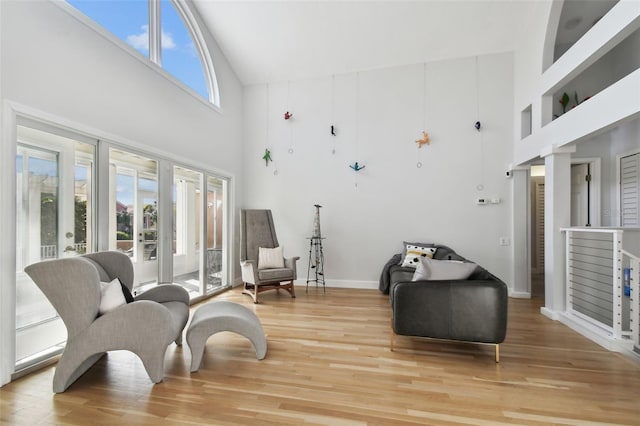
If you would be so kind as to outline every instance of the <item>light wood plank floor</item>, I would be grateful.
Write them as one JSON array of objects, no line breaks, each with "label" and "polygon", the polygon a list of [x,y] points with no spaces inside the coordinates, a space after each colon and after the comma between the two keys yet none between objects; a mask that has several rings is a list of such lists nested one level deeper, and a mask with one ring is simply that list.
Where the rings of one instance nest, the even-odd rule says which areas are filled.
[{"label": "light wood plank floor", "polygon": [[200,372],[189,374],[190,354],[187,347],[169,346],[166,358],[164,383],[152,385],[139,359],[129,352],[117,351],[102,359],[63,394],[51,393],[52,366],[22,378],[0,389],[0,420],[3,425],[96,424],[193,425],[273,425],[304,424],[343,425],[401,425],[418,424],[455,425],[550,424],[573,425],[616,424],[640,425],[640,363],[607,351],[564,326],[539,315],[540,300],[510,300],[508,337],[501,347],[501,363],[495,365],[491,346],[439,342],[397,337],[397,352],[389,352],[390,310],[387,297],[375,290],[327,289],[326,296],[321,289],[297,287],[297,299],[291,299],[286,292],[262,292],[260,305],[255,305],[236,288],[215,298],[238,302],[253,309],[261,319],[268,341],[267,358],[258,362],[249,340],[232,333],[219,333],[209,339]]}]

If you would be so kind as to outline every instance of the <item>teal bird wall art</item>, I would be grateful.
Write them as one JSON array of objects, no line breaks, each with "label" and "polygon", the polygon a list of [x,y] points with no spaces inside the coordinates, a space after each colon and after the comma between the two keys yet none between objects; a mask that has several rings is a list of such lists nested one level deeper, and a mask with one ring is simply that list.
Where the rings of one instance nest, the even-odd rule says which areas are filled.
[{"label": "teal bird wall art", "polygon": [[361,165],[356,161],[353,165],[349,165],[349,167],[353,169],[353,170],[357,172],[365,168],[367,166]]}]

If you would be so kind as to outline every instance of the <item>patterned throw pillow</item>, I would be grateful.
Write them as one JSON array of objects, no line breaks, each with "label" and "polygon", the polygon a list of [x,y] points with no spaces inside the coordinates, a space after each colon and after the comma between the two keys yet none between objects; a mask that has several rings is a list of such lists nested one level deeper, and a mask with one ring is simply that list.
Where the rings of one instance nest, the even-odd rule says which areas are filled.
[{"label": "patterned throw pillow", "polygon": [[412,245],[406,245],[406,254],[401,265],[403,267],[416,267],[421,257],[433,258],[436,251],[436,247],[424,247]]}]

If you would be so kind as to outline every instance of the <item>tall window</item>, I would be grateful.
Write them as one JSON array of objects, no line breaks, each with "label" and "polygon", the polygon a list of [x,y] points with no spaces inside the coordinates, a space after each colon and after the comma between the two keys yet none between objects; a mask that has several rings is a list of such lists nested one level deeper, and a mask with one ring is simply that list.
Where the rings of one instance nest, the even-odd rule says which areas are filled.
[{"label": "tall window", "polygon": [[17,370],[28,367],[60,351],[67,337],[65,328],[55,309],[23,269],[27,266],[43,260],[70,257],[92,252],[95,239],[92,213],[94,206],[93,186],[95,146],[81,136],[60,131],[56,128],[34,123],[25,119],[25,124],[17,125],[16,170],[16,300],[15,337],[16,351],[15,358]]},{"label": "tall window", "polygon": [[219,106],[217,84],[211,59],[202,36],[184,0],[123,0],[115,1],[93,0],[67,0],[67,2],[104,27],[141,54],[161,67],[203,98],[214,104]]}]

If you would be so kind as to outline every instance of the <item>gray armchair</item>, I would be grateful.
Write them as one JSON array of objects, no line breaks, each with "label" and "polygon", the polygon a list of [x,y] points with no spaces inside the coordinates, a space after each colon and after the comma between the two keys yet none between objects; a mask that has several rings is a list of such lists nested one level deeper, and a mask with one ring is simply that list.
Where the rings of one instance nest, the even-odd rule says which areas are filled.
[{"label": "gray armchair", "polygon": [[134,302],[120,306],[104,315],[98,315],[101,297],[100,282],[109,282],[117,277],[130,290],[133,285],[133,266],[127,255],[113,251],[90,254],[78,257],[45,261],[26,266],[25,271],[42,291],[57,311],[67,328],[68,336],[65,349],[57,365],[53,381],[53,392],[58,393],[63,392],[86,371],[106,352],[112,350],[128,350],[139,356],[151,380],[155,383],[163,381],[163,366],[166,349],[171,342],[182,343],[182,333],[189,316],[189,295],[181,286],[167,284],[154,287],[135,298]]},{"label": "gray armchair", "polygon": [[259,248],[275,248],[279,246],[276,234],[271,211],[267,210],[246,210],[242,209],[240,220],[240,231],[241,251],[240,256],[242,277],[244,284],[243,294],[248,294],[253,298],[254,303],[258,303],[258,294],[264,291],[276,289],[283,289],[287,291],[295,298],[294,281],[297,277],[296,264],[300,257],[284,258],[284,268],[258,269]]}]

